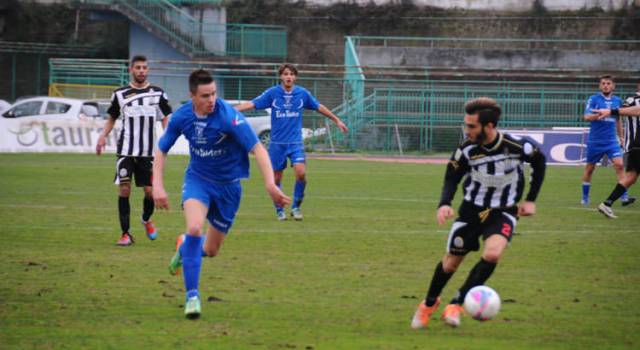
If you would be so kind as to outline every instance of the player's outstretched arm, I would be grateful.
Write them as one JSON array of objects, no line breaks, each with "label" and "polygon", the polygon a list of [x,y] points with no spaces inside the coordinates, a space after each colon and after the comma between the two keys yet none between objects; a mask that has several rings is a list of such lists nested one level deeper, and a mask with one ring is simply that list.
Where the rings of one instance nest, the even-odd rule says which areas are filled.
[{"label": "player's outstretched arm", "polygon": [[631,107],[625,107],[621,108],[618,110],[620,115],[632,116],[639,115],[640,115],[640,106],[633,106]]},{"label": "player's outstretched arm", "polygon": [[237,111],[242,112],[250,110],[255,109],[255,106],[253,102],[251,101],[247,101],[239,104],[234,107]]},{"label": "player's outstretched arm", "polygon": [[[585,114],[583,118],[584,118],[585,121],[593,121],[597,120],[602,119],[600,115],[596,113],[592,114]],[[598,110],[594,110],[595,113]]]},{"label": "player's outstretched arm", "polygon": [[326,117],[332,120],[343,133],[348,133],[349,131],[348,127],[342,122],[342,120],[333,113],[326,107],[324,105],[320,104],[318,109],[317,111]]},{"label": "player's outstretched arm", "polygon": [[109,119],[105,122],[104,128],[98,139],[96,146],[96,153],[97,155],[101,155],[105,148],[106,144],[106,138],[109,134],[113,128],[115,123],[115,119],[111,118],[107,118]]},{"label": "player's outstretched arm", "polygon": [[611,115],[616,116],[623,115],[627,116],[631,116],[640,115],[640,106],[634,106],[630,107],[625,107],[617,109],[598,109],[594,110],[594,113],[597,113],[599,119],[603,119]]},{"label": "player's outstretched arm", "polygon": [[163,182],[164,169],[167,156],[165,152],[164,154],[161,150],[157,149],[155,152],[155,157],[153,165],[153,179],[152,183],[153,189],[153,197],[156,208],[161,209],[169,209],[168,196],[165,190]]},{"label": "player's outstretched arm", "polygon": [[261,173],[264,180],[265,188],[271,197],[274,203],[278,204],[279,206],[283,207],[291,203],[291,198],[285,195],[275,183],[271,162],[268,153],[262,144],[258,142],[251,151],[255,156]]}]

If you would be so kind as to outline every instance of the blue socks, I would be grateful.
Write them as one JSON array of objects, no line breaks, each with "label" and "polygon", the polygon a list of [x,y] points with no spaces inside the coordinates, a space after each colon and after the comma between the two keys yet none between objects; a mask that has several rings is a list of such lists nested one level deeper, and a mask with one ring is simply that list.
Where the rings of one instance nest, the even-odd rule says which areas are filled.
[{"label": "blue socks", "polygon": [[180,251],[182,259],[185,289],[187,292],[187,299],[195,296],[199,296],[198,290],[199,280],[202,258],[202,238],[188,235],[186,235],[185,239],[180,248]]},{"label": "blue socks", "polygon": [[583,182],[582,185],[582,196],[583,200],[588,201],[589,197],[590,187],[591,187],[591,183]]},{"label": "blue socks", "polygon": [[[294,191],[292,208],[298,208],[302,204],[304,197],[304,193],[306,186],[306,181],[300,181],[296,180],[294,187]],[[283,208],[279,206],[274,204],[274,206],[277,212],[279,212],[283,210]],[[281,188],[281,184],[277,184],[278,187]]]},{"label": "blue socks", "polygon": [[304,193],[306,185],[306,181],[297,181],[295,182],[294,191],[294,195],[292,207],[297,208],[301,205],[304,198]]},{"label": "blue socks", "polygon": [[626,189],[620,198],[623,202],[624,201],[628,200],[628,192]]},{"label": "blue socks", "polygon": [[[274,206],[276,210],[276,212],[279,212],[283,210],[283,208],[274,203]],[[281,189],[282,187],[281,183],[277,183],[276,185]]]}]

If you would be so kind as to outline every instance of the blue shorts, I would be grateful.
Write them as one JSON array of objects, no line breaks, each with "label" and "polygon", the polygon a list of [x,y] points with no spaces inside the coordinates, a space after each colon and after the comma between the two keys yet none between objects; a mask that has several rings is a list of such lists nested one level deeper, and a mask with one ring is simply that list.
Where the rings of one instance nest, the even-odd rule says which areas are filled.
[{"label": "blue shorts", "polygon": [[292,144],[277,144],[271,143],[269,146],[269,155],[271,160],[272,166],[275,171],[281,171],[285,169],[287,165],[287,159],[288,157],[292,166],[298,163],[306,163],[305,157],[304,146],[302,143]]},{"label": "blue shorts", "polygon": [[192,176],[186,175],[182,193],[182,203],[189,199],[195,199],[201,202],[208,207],[207,218],[210,224],[219,231],[225,234],[228,232],[233,224],[235,216],[240,204],[242,189],[240,181],[222,184],[204,181],[196,176]]},{"label": "blue shorts", "polygon": [[620,146],[617,142],[606,145],[599,145],[587,144],[586,159],[587,163],[594,164],[598,163],[602,158],[606,154],[609,159],[612,159],[622,157],[623,154]]}]

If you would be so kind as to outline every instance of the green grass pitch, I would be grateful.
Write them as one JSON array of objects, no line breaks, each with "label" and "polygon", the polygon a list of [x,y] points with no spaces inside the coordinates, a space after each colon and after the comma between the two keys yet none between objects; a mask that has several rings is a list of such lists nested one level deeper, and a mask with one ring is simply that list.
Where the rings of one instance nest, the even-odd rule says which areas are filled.
[{"label": "green grass pitch", "polygon": [[[608,220],[594,209],[615,185],[613,169],[596,169],[590,207],[579,206],[581,167],[550,167],[538,203],[536,217],[521,219],[512,243],[488,284],[497,290],[504,302],[497,319],[480,323],[465,316],[459,329],[448,328],[436,318],[426,331],[410,330],[410,318],[427,289],[434,267],[443,254],[449,227],[435,224],[435,210],[443,180],[444,166],[347,161],[309,160],[308,168],[309,183],[302,222],[277,222],[256,167],[252,167],[252,178],[244,183],[243,201],[235,224],[218,257],[204,260],[201,281],[203,316],[197,321],[186,320],[181,312],[184,299],[182,279],[168,275],[166,267],[173,252],[175,237],[185,229],[180,206],[180,190],[187,157],[170,156],[167,165],[166,184],[173,210],[153,214],[160,237],[154,242],[147,240],[138,219],[142,205],[141,189],[132,195],[132,232],[138,243],[125,248],[115,246],[119,233],[116,187],[112,184],[115,156],[65,154],[0,154],[0,349],[158,349],[165,348],[250,349],[631,349],[640,347],[640,205],[625,208],[613,206],[620,219]],[[448,301],[480,254],[473,253],[443,291],[443,299]],[[292,171],[285,172],[285,192],[292,193]]]}]

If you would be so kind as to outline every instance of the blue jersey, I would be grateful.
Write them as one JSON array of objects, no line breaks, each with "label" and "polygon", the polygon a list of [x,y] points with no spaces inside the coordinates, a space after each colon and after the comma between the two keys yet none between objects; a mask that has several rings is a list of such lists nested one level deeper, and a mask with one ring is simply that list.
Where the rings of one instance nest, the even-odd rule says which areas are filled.
[{"label": "blue jersey", "polygon": [[258,142],[257,136],[242,114],[236,110],[223,100],[218,98],[213,112],[205,117],[198,117],[195,113],[191,102],[187,102],[171,115],[166,131],[158,143],[158,147],[162,152],[167,153],[180,135],[184,135],[189,143],[190,155],[190,160],[186,175],[195,175],[205,180],[217,183],[226,183],[249,177],[249,165],[248,154]]},{"label": "blue jersey", "polygon": [[[610,116],[602,120],[590,121],[590,129],[588,143],[593,144],[605,144],[618,143],[616,128],[616,118]],[[588,101],[583,115],[588,115],[593,114],[592,109],[606,109],[619,108],[621,105],[621,99],[613,94],[608,99],[600,93],[591,96]]]},{"label": "blue jersey", "polygon": [[305,89],[298,86],[294,86],[291,92],[287,92],[281,85],[277,85],[266,90],[259,96],[252,100],[256,109],[262,109],[271,108],[271,143],[302,143],[302,117],[304,109],[317,110],[321,104]]}]

